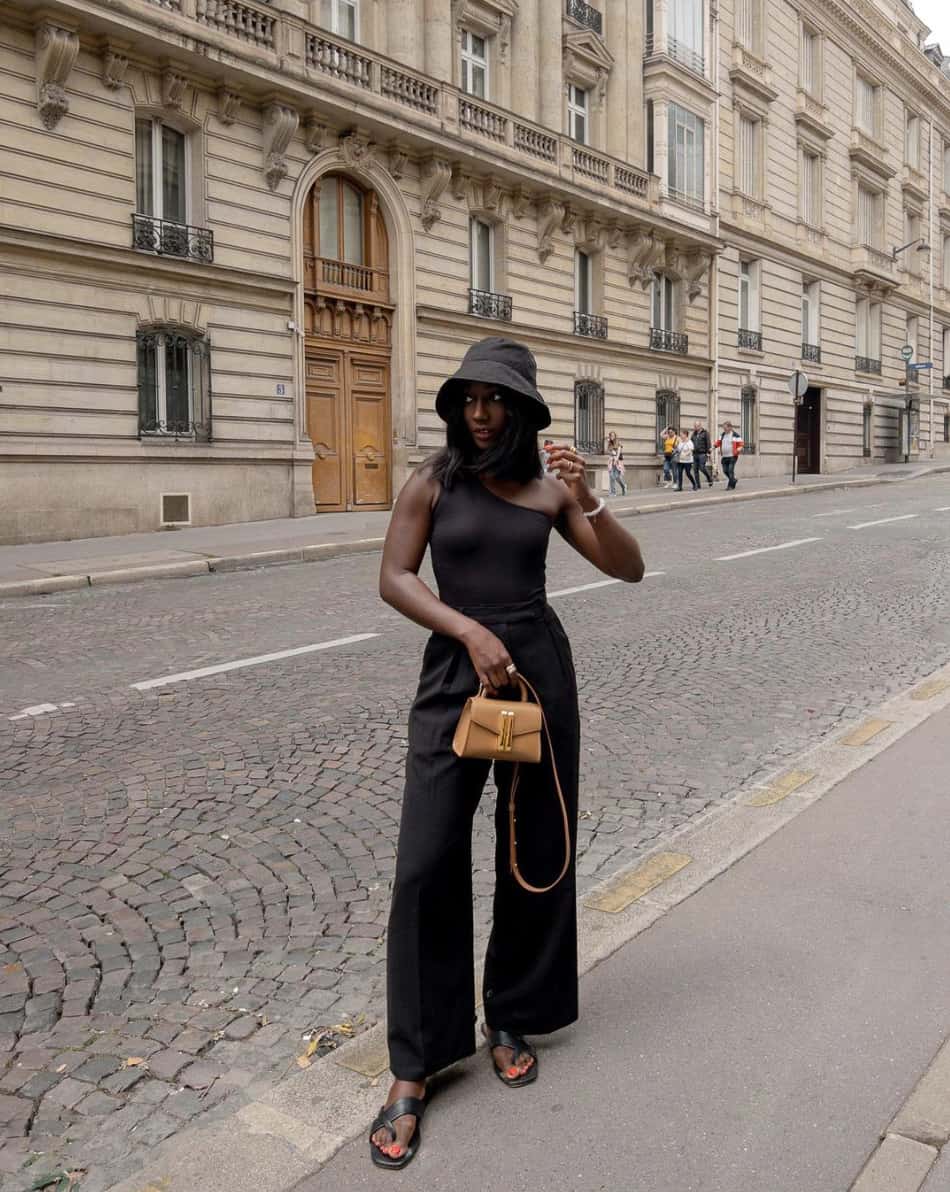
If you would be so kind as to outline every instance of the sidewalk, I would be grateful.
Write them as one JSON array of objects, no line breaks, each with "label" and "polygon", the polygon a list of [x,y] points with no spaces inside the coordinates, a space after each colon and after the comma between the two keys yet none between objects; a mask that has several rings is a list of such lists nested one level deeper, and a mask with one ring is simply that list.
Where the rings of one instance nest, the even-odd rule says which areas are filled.
[{"label": "sidewalk", "polygon": [[[846,1192],[948,1192],[950,1149],[934,1160],[950,1129],[950,1047],[944,1053],[914,1101],[894,1119],[950,1032],[948,927],[950,824],[946,806],[950,748],[950,708],[945,708],[849,777],[753,852],[673,909],[590,973],[582,983],[582,1017],[577,1026],[540,1047],[540,1080],[526,1090],[505,1091],[491,1075],[484,1050],[434,1085],[421,1153],[404,1179],[428,1192],[481,1192],[486,1186],[535,1192],[556,1186],[566,1192]],[[394,1176],[371,1168],[362,1136],[315,1174],[294,1185],[297,1192],[392,1188]]]},{"label": "sidewalk", "polygon": [[[51,592],[141,579],[196,575],[282,563],[313,561],[380,548],[389,522],[389,511],[366,513],[331,513],[302,518],[292,518],[54,542],[0,546],[0,598]],[[800,478],[793,487],[790,477],[742,478],[736,491],[728,494],[721,479],[712,490],[679,495],[663,489],[640,490],[624,498],[610,498],[610,507],[617,516],[630,516],[821,490],[909,480],[935,473],[950,472],[950,463],[917,463],[865,467],[828,476]]]}]

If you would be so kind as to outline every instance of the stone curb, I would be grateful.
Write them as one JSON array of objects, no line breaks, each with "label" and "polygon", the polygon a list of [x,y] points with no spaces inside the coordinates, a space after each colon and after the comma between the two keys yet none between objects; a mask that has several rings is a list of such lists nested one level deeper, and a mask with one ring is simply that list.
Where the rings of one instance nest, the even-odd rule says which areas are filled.
[{"label": "stone curb", "polygon": [[[675,907],[724,872],[845,779],[933,715],[950,707],[950,664],[867,714],[888,725],[860,746],[845,745],[841,730],[676,832],[641,857],[585,893],[579,904],[579,973],[587,973]],[[385,1094],[386,1050],[385,1024],[380,1022],[307,1071],[294,1069],[280,1081],[261,1079],[251,1084],[231,1106],[230,1116],[198,1123],[159,1145],[141,1170],[115,1184],[95,1185],[111,1192],[235,1192],[234,1171],[241,1171],[242,1187],[261,1192],[288,1192],[311,1176],[343,1146],[366,1132]],[[689,862],[613,914],[588,905],[673,849]],[[920,1172],[924,1151],[930,1155],[922,1180],[937,1153],[935,1147],[903,1137],[898,1145],[888,1145],[880,1160],[889,1183],[869,1182],[855,1186],[854,1192],[915,1192],[920,1183],[895,1182],[892,1171]],[[950,1044],[907,1104],[918,1113],[933,1117],[935,1099],[950,1076]],[[937,1129],[947,1116],[941,1108],[936,1120]],[[797,781],[786,782],[790,770]]]},{"label": "stone curb", "polygon": [[[0,598],[48,594],[92,586],[96,587],[151,579],[182,578],[213,573],[227,573],[264,566],[320,561],[381,550],[384,542],[383,536],[336,543],[321,543],[298,547],[220,556],[210,555],[205,559],[149,565],[83,575],[67,575],[0,583]],[[950,465],[934,465],[905,476],[860,478],[799,485],[751,492],[718,493],[714,496],[644,505],[610,507],[615,517],[623,518],[757,500],[791,496],[812,492],[909,482],[930,475],[950,472]]]}]

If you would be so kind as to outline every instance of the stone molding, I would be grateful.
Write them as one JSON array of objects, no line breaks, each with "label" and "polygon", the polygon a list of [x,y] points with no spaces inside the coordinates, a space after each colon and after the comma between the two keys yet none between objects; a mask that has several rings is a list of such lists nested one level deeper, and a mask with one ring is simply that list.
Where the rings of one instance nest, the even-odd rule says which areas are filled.
[{"label": "stone molding", "polygon": [[186,75],[172,65],[166,64],[162,71],[162,103],[164,107],[176,111],[181,110],[188,81]]},{"label": "stone molding", "polygon": [[373,147],[368,133],[363,129],[356,127],[340,135],[339,144],[345,162],[349,168],[356,169],[361,168],[372,154]]},{"label": "stone molding", "polygon": [[53,131],[69,110],[65,87],[77,57],[80,46],[79,36],[74,30],[48,20],[40,24],[35,31],[37,109],[44,127],[49,131]]},{"label": "stone molding", "polygon": [[335,133],[318,112],[311,112],[304,121],[303,134],[306,148],[311,155],[316,155],[332,145]]},{"label": "stone molding", "polygon": [[442,218],[440,200],[452,176],[452,168],[448,161],[431,155],[422,163],[421,178],[421,197],[422,201],[421,218],[422,225],[427,232]]},{"label": "stone molding", "polygon": [[598,36],[590,30],[565,33],[563,37],[563,75],[565,83],[574,82],[594,91],[598,108],[602,108],[605,102],[608,78],[615,61]]},{"label": "stone molding", "polygon": [[538,253],[541,264],[545,263],[554,250],[554,233],[564,222],[566,211],[565,204],[548,196],[543,199],[539,206],[537,230],[538,234]]},{"label": "stone molding", "polygon": [[240,94],[231,88],[224,85],[218,92],[217,117],[224,126],[230,126],[234,124],[238,116],[242,100]]},{"label": "stone molding", "polygon": [[102,46],[102,83],[110,90],[119,90],[125,83],[129,60],[127,53],[127,48],[124,44],[108,41]]},{"label": "stone molding", "polygon": [[299,117],[297,111],[282,103],[273,100],[263,108],[263,142],[264,176],[270,190],[275,191],[283,179],[287,177],[288,169],[286,158],[286,151],[299,125]]}]

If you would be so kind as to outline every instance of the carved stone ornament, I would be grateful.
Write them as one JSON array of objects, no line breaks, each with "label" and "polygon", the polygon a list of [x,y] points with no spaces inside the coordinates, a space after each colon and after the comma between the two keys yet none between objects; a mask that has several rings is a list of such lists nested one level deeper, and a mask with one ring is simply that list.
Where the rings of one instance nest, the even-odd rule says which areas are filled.
[{"label": "carved stone ornament", "polygon": [[532,203],[531,195],[524,188],[519,186],[511,195],[510,205],[511,213],[516,220],[523,219]]},{"label": "carved stone ornament", "polygon": [[482,180],[481,206],[484,211],[491,213],[497,213],[501,204],[503,192],[497,182],[492,176]]},{"label": "carved stone ornament", "polygon": [[103,51],[102,74],[102,82],[109,90],[117,90],[124,84],[129,62],[126,54],[114,46],[106,45]]},{"label": "carved stone ornament", "polygon": [[69,109],[65,86],[77,56],[80,45],[78,35],[73,31],[46,21],[36,29],[37,108],[44,127],[51,132]]},{"label": "carved stone ornament", "polygon": [[575,243],[577,247],[585,251],[592,252],[600,251],[603,247],[605,238],[605,228],[598,218],[592,215],[578,220],[575,230]]},{"label": "carved stone ornament", "polygon": [[569,206],[565,206],[561,224],[561,228],[564,233],[568,235],[574,234],[578,220],[578,213]]},{"label": "carved stone ornament", "polygon": [[408,159],[408,154],[406,150],[398,145],[392,145],[389,150],[389,171],[392,177],[396,180],[402,179]]},{"label": "carved stone ornament", "polygon": [[461,166],[456,163],[452,168],[449,187],[451,196],[458,202],[466,201],[471,206],[471,179],[462,171]]},{"label": "carved stone ornament", "polygon": [[219,121],[226,126],[232,125],[236,120],[241,104],[241,97],[235,91],[223,86],[218,93],[218,100],[217,113]]},{"label": "carved stone ornament", "polygon": [[286,151],[299,125],[299,116],[295,110],[274,100],[263,109],[263,138],[264,176],[269,188],[274,192],[288,173],[286,158]]},{"label": "carved stone ornament", "polygon": [[371,154],[371,146],[369,135],[361,129],[353,129],[342,136],[339,143],[344,160],[349,167],[356,169],[367,162]]},{"label": "carved stone ornament", "polygon": [[510,16],[504,15],[499,18],[498,47],[498,60],[501,65],[506,65],[508,60],[508,55],[511,37],[511,26],[512,24]]},{"label": "carved stone ornament", "polygon": [[564,204],[553,199],[547,198],[540,205],[538,213],[538,253],[540,261],[544,264],[554,249],[554,233],[563,223],[565,216],[565,208]]},{"label": "carved stone ornament", "polygon": [[181,108],[188,79],[179,71],[172,67],[166,67],[162,75],[162,101],[164,106],[170,109],[177,110]]},{"label": "carved stone ornament", "polygon": [[627,234],[627,265],[628,283],[632,286],[638,281],[644,289],[648,288],[655,276],[657,268],[666,260],[666,244],[654,231],[641,227],[637,227]]},{"label": "carved stone ornament", "polygon": [[306,120],[304,126],[304,140],[307,151],[315,156],[331,145],[332,130],[327,123],[315,114],[311,114]]},{"label": "carved stone ornament", "polygon": [[607,230],[608,245],[613,250],[619,249],[623,243],[625,234],[625,230],[621,224],[612,224]]},{"label": "carved stone ornament", "polygon": [[422,204],[421,221],[425,230],[430,231],[433,225],[441,219],[442,214],[439,201],[449,182],[452,175],[452,168],[448,162],[431,156],[423,163],[421,177],[422,184],[421,191]]}]

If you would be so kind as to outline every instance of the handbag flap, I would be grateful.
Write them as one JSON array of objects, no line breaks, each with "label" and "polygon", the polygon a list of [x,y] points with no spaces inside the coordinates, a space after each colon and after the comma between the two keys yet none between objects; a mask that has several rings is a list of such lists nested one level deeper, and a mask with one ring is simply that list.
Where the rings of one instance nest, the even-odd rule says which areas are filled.
[{"label": "handbag flap", "polygon": [[512,711],[514,715],[512,736],[518,736],[534,733],[540,733],[542,723],[541,708],[536,704],[525,701],[507,701],[492,699],[485,697],[475,697],[470,700],[471,723],[494,734],[500,733],[501,711]]}]

